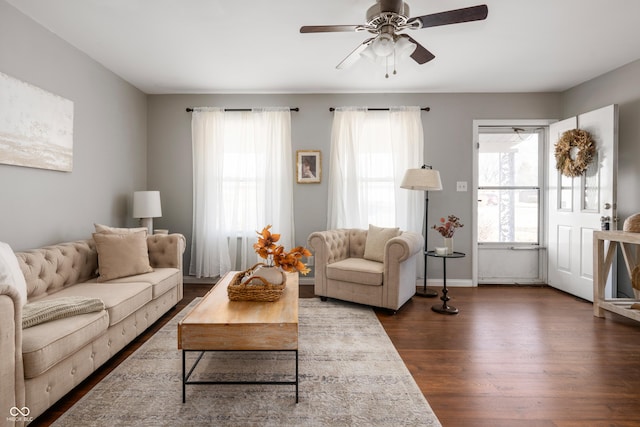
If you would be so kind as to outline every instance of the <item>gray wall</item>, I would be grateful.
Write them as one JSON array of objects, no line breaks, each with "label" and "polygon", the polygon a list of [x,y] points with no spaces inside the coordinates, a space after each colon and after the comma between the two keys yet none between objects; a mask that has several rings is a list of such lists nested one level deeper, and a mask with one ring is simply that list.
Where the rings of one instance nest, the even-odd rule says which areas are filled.
[{"label": "gray wall", "polygon": [[[560,94],[535,94],[284,94],[262,95],[149,95],[148,100],[148,128],[149,148],[148,179],[149,187],[162,191],[163,217],[155,220],[156,226],[185,234],[191,243],[192,212],[191,115],[184,110],[188,106],[216,106],[232,108],[241,108],[265,106],[282,106],[299,107],[301,111],[292,113],[292,136],[293,150],[306,149],[322,150],[322,184],[292,184],[294,193],[296,244],[306,244],[306,238],[312,231],[326,229],[328,158],[333,114],[329,112],[329,107],[352,105],[375,107],[386,107],[394,105],[415,105],[431,107],[431,111],[422,113],[425,136],[425,161],[440,170],[444,191],[430,193],[430,223],[435,223],[434,219],[451,213],[459,216],[466,225],[456,235],[456,249],[471,254],[471,214],[472,204],[471,191],[465,193],[455,192],[456,181],[472,182],[472,123],[474,119],[542,119],[555,118],[560,115]],[[471,258],[456,261],[456,268],[447,273],[451,279],[471,279]],[[430,276],[441,277],[441,263],[429,263]],[[429,239],[438,239],[440,235],[430,230]],[[185,266],[189,263],[190,248],[186,249]],[[422,159],[416,159],[416,168],[422,164]]]},{"label": "gray wall", "polygon": [[[596,78],[573,88],[563,93],[561,97],[562,113],[562,118],[569,117],[615,103],[619,105],[619,138],[618,189],[617,198],[618,206],[619,228],[621,229],[625,219],[633,214],[640,212],[640,192],[638,188],[640,183],[640,61],[639,60]],[[622,257],[618,256],[618,285],[619,295],[633,297],[629,278]]]},{"label": "gray wall", "polygon": [[64,241],[89,238],[95,222],[117,225],[131,224],[128,203],[133,191],[146,188],[146,95],[107,70],[102,66],[19,12],[4,1],[0,1],[0,71],[13,77],[68,99],[74,102],[74,124],[73,171],[69,173],[5,165],[0,164],[0,240],[9,243],[16,251]]},{"label": "gray wall", "polygon": [[[468,226],[456,233],[456,249],[471,253],[471,192],[459,193],[454,190],[456,181],[472,182],[472,120],[477,119],[534,119],[563,118],[614,103],[620,104],[619,214],[621,219],[640,211],[640,196],[636,189],[640,149],[640,60],[562,93],[522,94],[290,94],[266,95],[145,95],[82,53],[26,17],[5,2],[0,0],[0,71],[74,101],[74,167],[71,173],[41,170],[0,164],[0,238],[18,250],[90,236],[93,222],[122,226],[136,224],[131,217],[130,202],[133,191],[146,188],[161,190],[164,216],[156,220],[156,227],[183,233],[191,240],[192,189],[190,125],[191,115],[184,110],[189,106],[246,107],[280,105],[300,107],[300,112],[292,113],[293,149],[320,149],[323,154],[323,181],[317,185],[293,183],[297,244],[304,244],[309,233],[326,227],[328,157],[332,115],[327,109],[332,106],[359,105],[378,107],[397,105],[431,106],[431,112],[423,113],[425,132],[425,162],[440,169],[445,191],[431,193],[430,219],[455,212]],[[450,275],[452,279],[470,279],[471,259],[459,260]],[[441,274],[439,262],[428,267],[435,277]],[[439,238],[433,231],[429,238]],[[189,247],[185,259],[188,266]],[[416,167],[423,161],[416,158]]]}]

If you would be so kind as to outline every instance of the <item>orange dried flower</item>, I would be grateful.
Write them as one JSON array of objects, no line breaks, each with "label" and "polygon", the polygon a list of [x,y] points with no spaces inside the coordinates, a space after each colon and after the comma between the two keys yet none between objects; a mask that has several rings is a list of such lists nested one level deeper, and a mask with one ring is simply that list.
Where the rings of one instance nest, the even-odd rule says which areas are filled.
[{"label": "orange dried flower", "polygon": [[282,245],[276,245],[280,238],[280,234],[271,234],[270,229],[272,225],[267,225],[261,232],[257,232],[259,237],[257,242],[253,246],[256,253],[262,258],[266,260],[268,265],[278,267],[287,272],[299,272],[304,275],[308,274],[311,270],[300,260],[304,256],[306,257],[311,256],[311,252],[305,248],[301,246],[294,248],[287,253]]}]

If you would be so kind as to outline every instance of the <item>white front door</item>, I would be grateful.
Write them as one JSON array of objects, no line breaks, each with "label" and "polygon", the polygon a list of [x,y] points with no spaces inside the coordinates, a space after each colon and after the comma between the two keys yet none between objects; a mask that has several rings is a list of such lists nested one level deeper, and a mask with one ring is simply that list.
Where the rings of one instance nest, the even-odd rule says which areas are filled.
[{"label": "white front door", "polygon": [[[550,125],[550,142],[548,146],[548,235],[548,281],[550,286],[593,302],[593,231],[601,229],[601,218],[609,218],[610,229],[616,229],[617,134],[618,112],[617,105],[611,105],[606,107],[565,120]],[[555,144],[564,132],[576,128],[589,131],[596,145],[596,155],[584,174],[574,178],[564,176],[556,169]],[[610,298],[613,292],[610,279],[607,285],[606,297]]]}]

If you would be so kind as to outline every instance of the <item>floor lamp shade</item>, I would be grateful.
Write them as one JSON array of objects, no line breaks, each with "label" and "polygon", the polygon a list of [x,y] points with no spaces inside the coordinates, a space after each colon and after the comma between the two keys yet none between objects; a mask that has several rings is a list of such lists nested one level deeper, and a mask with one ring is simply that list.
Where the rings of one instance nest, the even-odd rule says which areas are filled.
[{"label": "floor lamp shade", "polygon": [[133,218],[141,218],[141,224],[147,227],[150,235],[152,234],[153,228],[153,218],[162,216],[160,195],[159,191],[135,191],[133,199]]},{"label": "floor lamp shade", "polygon": [[442,190],[442,185],[440,175],[437,170],[426,168],[419,168],[415,169],[408,169],[405,173],[403,180],[401,184],[401,188],[410,189],[410,190],[437,191]]}]

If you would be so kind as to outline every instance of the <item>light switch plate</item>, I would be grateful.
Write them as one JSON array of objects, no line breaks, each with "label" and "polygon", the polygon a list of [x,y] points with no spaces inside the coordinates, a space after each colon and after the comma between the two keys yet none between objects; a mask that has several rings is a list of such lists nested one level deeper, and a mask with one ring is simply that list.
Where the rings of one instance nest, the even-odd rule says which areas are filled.
[{"label": "light switch plate", "polygon": [[456,188],[458,192],[466,192],[467,190],[467,182],[465,181],[459,181],[457,182],[457,186]]}]

